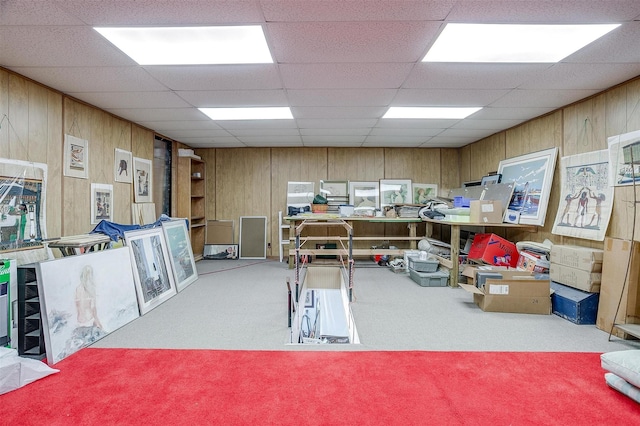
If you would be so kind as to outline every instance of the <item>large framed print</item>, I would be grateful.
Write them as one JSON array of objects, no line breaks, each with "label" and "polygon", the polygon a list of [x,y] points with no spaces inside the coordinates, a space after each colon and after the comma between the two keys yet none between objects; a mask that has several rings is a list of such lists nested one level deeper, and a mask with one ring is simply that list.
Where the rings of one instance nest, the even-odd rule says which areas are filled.
[{"label": "large framed print", "polygon": [[391,179],[382,179],[379,181],[380,193],[380,207],[402,204],[412,204],[411,180]]},{"label": "large framed print", "polygon": [[347,199],[349,195],[348,188],[348,181],[335,181],[321,180],[320,183],[320,194],[326,198],[336,198],[338,197]]},{"label": "large framed print", "polygon": [[197,280],[198,275],[185,218],[179,220],[163,221],[162,226],[170,257],[170,261],[172,268],[177,291],[181,291],[190,284]]},{"label": "large framed print", "polygon": [[437,192],[438,188],[437,184],[412,183],[412,204],[426,204],[430,200],[437,197]]},{"label": "large framed print", "polygon": [[371,208],[376,209],[380,208],[380,203],[379,199],[380,193],[379,186],[379,182],[359,182],[349,182],[349,204],[353,205],[355,210],[360,209],[366,209]]},{"label": "large framed print", "polygon": [[134,162],[134,180],[135,178],[134,202],[139,203],[145,203],[152,202],[152,163],[150,160],[134,157],[133,164]]},{"label": "large framed print", "polygon": [[113,221],[113,185],[92,183],[91,186],[91,224],[98,224],[101,220]]},{"label": "large framed print", "polygon": [[558,149],[554,148],[548,149],[500,161],[498,171],[502,177],[501,182],[506,183],[514,182],[514,189],[506,214],[510,211],[517,211],[520,215],[519,223],[524,224],[544,226]]},{"label": "large framed print", "polygon": [[139,313],[129,252],[126,247],[121,247],[51,260],[37,263],[37,283],[47,362],[53,364],[86,347],[139,317]]},{"label": "large framed print", "polygon": [[117,148],[115,148],[114,180],[117,182],[132,183],[132,167],[133,169],[132,161],[133,157],[131,152]]},{"label": "large framed print", "polygon": [[614,136],[608,138],[610,184],[614,186],[619,186],[636,185],[640,184],[640,130]]},{"label": "large framed print", "polygon": [[287,206],[300,207],[308,206],[312,203],[315,196],[315,191],[314,193],[315,186],[314,182],[288,182],[287,187]]},{"label": "large framed print", "polygon": [[124,232],[125,242],[129,249],[134,272],[134,279],[140,313],[144,315],[173,296],[177,293],[173,273],[170,268],[169,256],[162,229],[157,227]]},{"label": "large framed print", "polygon": [[82,139],[66,134],[64,136],[64,153],[63,157],[64,165],[64,176],[87,179],[88,177],[89,149],[87,140]]},{"label": "large framed print", "polygon": [[608,149],[560,158],[561,192],[562,196],[558,208],[552,231],[553,234],[561,235],[600,241],[604,240],[610,217],[613,203],[614,189],[610,182]]}]

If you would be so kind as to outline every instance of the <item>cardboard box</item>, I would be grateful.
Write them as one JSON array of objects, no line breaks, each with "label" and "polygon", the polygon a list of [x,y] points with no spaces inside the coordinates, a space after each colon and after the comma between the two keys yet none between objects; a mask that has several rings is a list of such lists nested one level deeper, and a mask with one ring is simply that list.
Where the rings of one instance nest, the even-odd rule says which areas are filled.
[{"label": "cardboard box", "polygon": [[485,286],[481,289],[469,284],[460,284],[460,287],[473,294],[475,303],[485,312],[499,312],[518,313],[541,314],[549,315],[551,311],[550,284],[550,280],[539,280],[524,278],[521,279],[516,278],[507,280],[487,280]]},{"label": "cardboard box", "polygon": [[519,252],[519,257],[517,267],[519,269],[537,273],[548,273],[550,266],[550,262],[546,258],[546,257],[535,253],[524,250]]},{"label": "cardboard box", "polygon": [[480,265],[476,266],[466,265],[462,271],[461,275],[467,278],[467,283],[476,286],[480,286],[477,279],[478,273],[482,273],[489,274],[498,273],[501,275],[501,279],[513,279],[517,277],[532,278],[532,272],[501,266]]},{"label": "cardboard box", "polygon": [[601,272],[602,268],[603,256],[604,250],[600,249],[591,248],[572,245],[560,245],[554,244],[551,249],[550,257],[550,261],[554,263],[592,272]]},{"label": "cardboard box", "polygon": [[515,244],[495,234],[476,234],[467,257],[471,260],[498,266],[507,266],[516,267],[519,255]]},{"label": "cardboard box", "polygon": [[[640,323],[640,243],[627,240],[605,237],[602,271],[602,280],[598,308],[596,327],[608,333],[611,332],[613,324],[633,324]],[[627,338],[627,334],[614,328],[612,333],[621,338]],[[629,269],[628,277],[626,274]]]},{"label": "cardboard box", "polygon": [[597,314],[599,298],[599,293],[589,293],[551,281],[551,288],[554,292],[551,296],[553,313],[576,324],[595,324]]},{"label": "cardboard box", "polygon": [[470,223],[502,223],[503,217],[502,202],[499,200],[472,200],[470,203]]},{"label": "cardboard box", "polygon": [[602,274],[598,272],[591,272],[562,265],[551,262],[549,272],[551,280],[575,288],[588,292],[599,292],[602,278]]}]

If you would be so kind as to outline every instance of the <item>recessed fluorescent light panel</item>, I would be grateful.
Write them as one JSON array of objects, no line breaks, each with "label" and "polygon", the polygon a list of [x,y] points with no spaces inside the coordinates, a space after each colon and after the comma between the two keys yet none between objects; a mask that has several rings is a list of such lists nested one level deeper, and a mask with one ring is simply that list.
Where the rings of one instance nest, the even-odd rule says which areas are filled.
[{"label": "recessed fluorescent light panel", "polygon": [[108,28],[110,27],[94,28],[98,32],[140,65],[181,65],[204,64],[229,64],[274,63],[265,39],[262,27],[258,25],[248,26],[185,27]]},{"label": "recessed fluorescent light panel", "polygon": [[424,119],[463,119],[480,110],[480,107],[390,107],[382,118]]},{"label": "recessed fluorescent light panel", "polygon": [[256,120],[279,119],[293,119],[291,111],[289,107],[264,107],[244,108],[237,107],[233,108],[199,108],[199,110],[208,116],[213,120]]},{"label": "recessed fluorescent light panel", "polygon": [[619,26],[619,24],[579,25],[523,25],[501,24],[447,24],[443,31],[424,58],[422,62],[501,62],[524,63],[553,63],[559,61],[608,33]]}]

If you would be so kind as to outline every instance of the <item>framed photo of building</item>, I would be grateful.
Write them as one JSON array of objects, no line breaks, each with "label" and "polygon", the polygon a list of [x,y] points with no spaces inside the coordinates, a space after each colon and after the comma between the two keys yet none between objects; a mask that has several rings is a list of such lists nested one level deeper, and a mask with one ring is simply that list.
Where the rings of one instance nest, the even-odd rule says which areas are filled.
[{"label": "framed photo of building", "polygon": [[152,185],[153,181],[152,176],[152,163],[150,160],[134,157],[133,161],[134,169],[133,175],[135,188],[134,193],[134,202],[141,203],[152,202]]},{"label": "framed photo of building", "polygon": [[185,218],[180,220],[162,221],[162,228],[168,248],[174,279],[176,283],[176,288],[178,292],[182,290],[198,279],[198,275]]},{"label": "framed photo of building", "polygon": [[64,176],[86,179],[88,178],[88,172],[89,154],[88,141],[66,134],[65,134],[63,159],[64,163]]},{"label": "framed photo of building", "polygon": [[437,197],[437,192],[438,188],[437,184],[412,183],[412,204],[425,204],[431,199]]},{"label": "framed photo of building", "polygon": [[380,191],[379,182],[357,182],[349,182],[349,204],[353,205],[355,210],[362,209],[376,209],[380,208]]},{"label": "framed photo of building", "polygon": [[129,249],[134,271],[134,280],[140,313],[144,315],[170,298],[177,293],[174,277],[171,269],[169,255],[162,229],[157,227],[124,232],[125,243]]},{"label": "framed photo of building", "polygon": [[132,183],[132,171],[133,167],[132,160],[132,153],[128,151],[117,148],[115,148],[114,180],[117,182]]},{"label": "framed photo of building", "polygon": [[98,224],[101,220],[113,221],[113,185],[105,184],[91,183],[91,224]]},{"label": "framed photo of building", "polygon": [[391,179],[381,179],[379,183],[380,187],[380,207],[382,207],[403,204],[413,204],[411,180]]},{"label": "framed photo of building", "polygon": [[524,224],[543,226],[545,222],[546,214],[555,167],[558,147],[548,149],[500,161],[498,171],[502,177],[501,182],[506,183],[514,182],[514,190],[506,213],[510,211],[516,211],[520,213],[519,223]]}]

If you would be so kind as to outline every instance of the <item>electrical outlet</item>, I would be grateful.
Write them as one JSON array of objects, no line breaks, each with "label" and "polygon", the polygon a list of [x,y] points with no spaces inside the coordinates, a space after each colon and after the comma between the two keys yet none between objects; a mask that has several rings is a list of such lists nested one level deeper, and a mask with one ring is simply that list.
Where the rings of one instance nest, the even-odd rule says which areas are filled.
[{"label": "electrical outlet", "polygon": [[271,249],[271,243],[269,243],[271,242],[267,243],[267,248],[270,249]]}]

